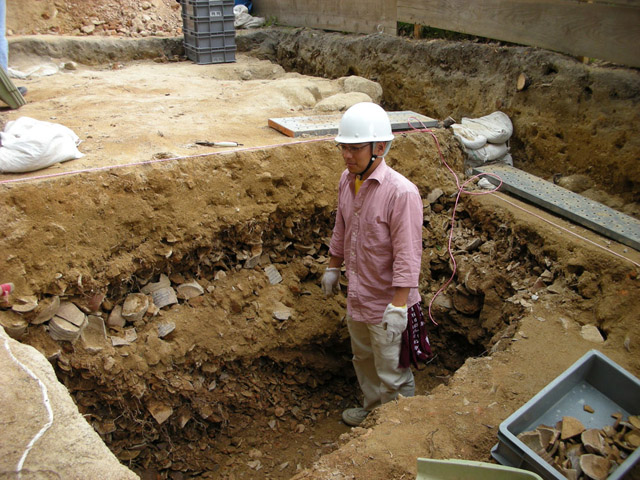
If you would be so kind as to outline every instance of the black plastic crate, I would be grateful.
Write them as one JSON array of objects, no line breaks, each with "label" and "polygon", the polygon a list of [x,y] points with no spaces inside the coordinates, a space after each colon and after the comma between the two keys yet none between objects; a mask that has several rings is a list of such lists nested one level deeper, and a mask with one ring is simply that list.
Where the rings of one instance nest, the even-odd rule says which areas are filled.
[{"label": "black plastic crate", "polygon": [[184,43],[186,47],[197,49],[201,48],[218,49],[231,47],[235,47],[235,32],[214,34],[206,33],[193,33],[185,30],[184,35]]},{"label": "black plastic crate", "polygon": [[210,33],[224,33],[235,32],[234,21],[235,17],[232,15],[227,17],[215,18],[199,18],[189,15],[183,15],[183,31],[193,34]]},{"label": "black plastic crate", "polygon": [[234,0],[229,1],[227,0],[184,0],[182,4],[184,14],[200,18],[210,18],[212,19],[233,16]]},{"label": "black plastic crate", "polygon": [[230,47],[218,49],[204,48],[195,48],[185,45],[185,50],[187,58],[198,64],[207,64],[228,63],[235,62],[236,47]]}]

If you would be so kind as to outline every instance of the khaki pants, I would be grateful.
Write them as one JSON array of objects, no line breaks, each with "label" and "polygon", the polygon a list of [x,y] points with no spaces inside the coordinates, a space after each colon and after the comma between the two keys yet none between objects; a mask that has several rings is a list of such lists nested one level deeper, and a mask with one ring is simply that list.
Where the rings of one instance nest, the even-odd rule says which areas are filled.
[{"label": "khaki pants", "polygon": [[375,325],[354,321],[347,315],[347,324],[350,335],[353,358],[353,363],[360,387],[364,395],[363,407],[367,410],[371,410],[380,405],[396,399],[399,393],[407,398],[413,396],[415,392],[415,383],[411,368],[402,369],[398,367],[401,346],[402,334],[391,334],[379,324]]}]

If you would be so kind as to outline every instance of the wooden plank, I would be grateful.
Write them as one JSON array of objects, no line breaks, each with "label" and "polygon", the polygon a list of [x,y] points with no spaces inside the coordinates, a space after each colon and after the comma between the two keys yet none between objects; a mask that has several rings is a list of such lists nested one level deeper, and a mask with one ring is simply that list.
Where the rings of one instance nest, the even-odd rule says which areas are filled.
[{"label": "wooden plank", "polygon": [[275,17],[279,25],[308,27],[334,31],[369,34],[374,33],[396,34],[396,0],[364,0],[356,2],[347,2],[335,0],[261,0],[254,3],[253,15],[269,18]]},{"label": "wooden plank", "polygon": [[596,58],[634,67],[640,67],[640,2],[636,0],[622,0],[590,3],[574,0],[477,0],[470,2],[463,0],[397,0],[398,10],[397,17],[400,22],[417,23],[441,29],[521,44],[535,46],[572,55]]}]

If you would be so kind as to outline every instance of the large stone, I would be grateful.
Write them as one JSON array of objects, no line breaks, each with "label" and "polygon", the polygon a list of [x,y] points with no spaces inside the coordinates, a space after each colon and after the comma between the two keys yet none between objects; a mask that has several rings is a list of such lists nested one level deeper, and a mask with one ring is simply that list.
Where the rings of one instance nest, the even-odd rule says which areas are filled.
[{"label": "large stone", "polygon": [[[34,348],[14,341],[0,327],[0,372],[0,421],[3,439],[0,443],[0,472],[15,472],[23,453],[27,452],[22,470],[23,478],[36,478],[34,472],[47,472],[52,478],[118,480],[139,479],[137,475],[122,465],[106,446],[98,435],[79,412],[66,387],[59,383],[50,362]],[[27,451],[27,447],[40,431],[44,432]],[[47,400],[51,410],[50,416],[43,399]],[[46,390],[41,387],[38,380],[45,386]]]},{"label": "large stone", "polygon": [[383,93],[382,86],[378,83],[362,77],[356,76],[338,78],[338,84],[341,85],[345,93],[357,92],[367,94],[374,103],[380,103]]}]

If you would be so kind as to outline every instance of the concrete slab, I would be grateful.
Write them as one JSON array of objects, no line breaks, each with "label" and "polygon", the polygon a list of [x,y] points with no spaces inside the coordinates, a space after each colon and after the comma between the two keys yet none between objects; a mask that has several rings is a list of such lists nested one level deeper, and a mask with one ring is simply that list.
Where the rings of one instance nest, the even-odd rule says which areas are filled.
[{"label": "concrete slab", "polygon": [[[503,181],[500,191],[506,191],[546,209],[630,247],[640,251],[640,221],[606,206],[511,166],[510,165],[485,165],[474,168],[473,173],[489,173],[499,176]],[[486,176],[494,185],[498,185],[500,181],[490,176]]]},{"label": "concrete slab", "polygon": [[[338,128],[342,113],[337,114],[301,117],[294,117],[274,118],[268,119],[268,125],[273,128],[290,137],[298,137],[304,135],[312,135],[317,136],[337,134]],[[429,117],[410,111],[397,111],[388,113],[393,131],[397,131],[408,130],[414,128],[429,128],[438,126],[438,121]]]}]

